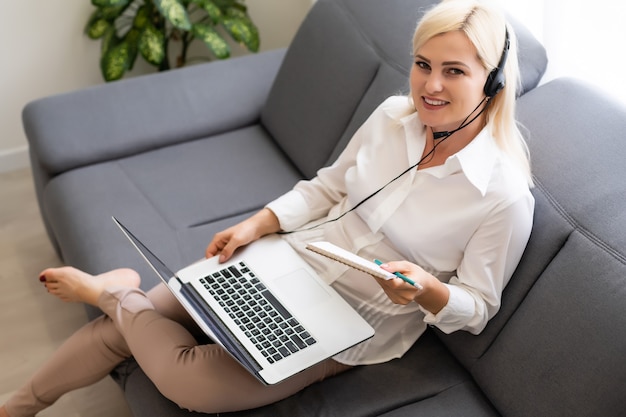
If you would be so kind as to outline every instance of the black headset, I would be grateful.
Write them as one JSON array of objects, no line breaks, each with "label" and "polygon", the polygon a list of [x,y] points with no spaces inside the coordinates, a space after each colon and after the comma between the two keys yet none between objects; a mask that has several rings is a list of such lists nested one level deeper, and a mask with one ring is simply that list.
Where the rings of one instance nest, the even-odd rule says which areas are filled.
[{"label": "black headset", "polygon": [[445,139],[457,131],[462,129],[471,123],[481,114],[487,109],[488,103],[470,120],[468,120],[478,109],[485,102],[489,103],[491,99],[503,89],[506,83],[504,69],[508,55],[510,46],[510,39],[508,30],[505,26],[505,40],[503,49],[500,60],[497,66],[489,73],[484,86],[483,91],[486,96],[462,123],[458,128],[448,131],[433,132],[433,136],[435,140]]},{"label": "black headset", "polygon": [[505,81],[504,68],[508,56],[510,45],[510,40],[508,31],[505,27],[505,39],[504,46],[498,66],[491,71],[488,76],[483,90],[486,96],[490,98],[494,96],[503,89],[506,83]]}]

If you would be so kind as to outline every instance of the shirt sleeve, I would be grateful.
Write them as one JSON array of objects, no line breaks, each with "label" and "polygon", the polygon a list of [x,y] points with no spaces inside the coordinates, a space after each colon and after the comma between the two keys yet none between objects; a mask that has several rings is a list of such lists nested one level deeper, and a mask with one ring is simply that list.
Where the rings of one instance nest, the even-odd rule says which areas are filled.
[{"label": "shirt sleeve", "polygon": [[285,194],[266,205],[276,216],[278,218],[281,229],[287,231],[295,229],[309,220],[309,210],[306,202],[301,194],[295,190],[291,190]]},{"label": "shirt sleeve", "polygon": [[528,191],[515,201],[496,211],[482,224],[470,241],[456,275],[447,283],[450,293],[447,305],[435,315],[422,308],[425,314],[424,321],[437,327],[447,334],[462,329],[478,335],[500,308],[502,292],[517,266],[529,239],[534,209],[534,199]]},{"label": "shirt sleeve", "polygon": [[345,151],[338,161],[331,166],[318,171],[317,176],[309,180],[299,181],[292,190],[266,205],[276,215],[283,230],[294,230],[312,221],[326,216],[331,208],[346,196],[344,178],[347,167],[345,161],[351,157]]}]

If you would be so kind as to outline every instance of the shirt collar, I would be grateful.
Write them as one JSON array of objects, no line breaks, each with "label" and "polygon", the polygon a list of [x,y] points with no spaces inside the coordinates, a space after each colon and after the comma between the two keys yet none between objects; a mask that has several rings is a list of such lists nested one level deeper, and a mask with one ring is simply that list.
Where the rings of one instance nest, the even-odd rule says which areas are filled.
[{"label": "shirt collar", "polygon": [[490,182],[496,161],[498,159],[500,152],[488,127],[485,127],[471,142],[460,151],[450,157],[444,165],[452,164],[460,167],[467,179],[474,187],[480,191],[481,195],[485,195]]},{"label": "shirt collar", "polygon": [[[495,164],[500,152],[488,127],[485,127],[471,142],[460,151],[450,157],[438,172],[442,176],[446,176],[461,170],[471,184],[484,196],[487,190]],[[424,130],[417,113],[411,105],[408,97],[402,96],[397,96],[385,103],[384,110],[388,116],[403,126],[407,135],[407,145],[410,151],[415,143],[409,136],[419,137],[424,143]],[[453,136],[448,140],[454,140]],[[413,152],[409,152],[410,156]]]},{"label": "shirt collar", "polygon": [[[433,170],[435,175],[443,177],[461,171],[472,185],[484,196],[487,190],[499,152],[497,145],[488,127],[485,127],[471,142],[460,151],[448,158],[445,164],[437,170]],[[409,101],[405,97],[405,101],[398,101],[385,108],[386,115],[396,120],[404,127],[407,134],[407,145],[415,144],[408,136],[420,137],[423,143],[425,130],[418,130],[422,125],[416,112],[410,110]],[[448,140],[454,140],[453,136]]]}]

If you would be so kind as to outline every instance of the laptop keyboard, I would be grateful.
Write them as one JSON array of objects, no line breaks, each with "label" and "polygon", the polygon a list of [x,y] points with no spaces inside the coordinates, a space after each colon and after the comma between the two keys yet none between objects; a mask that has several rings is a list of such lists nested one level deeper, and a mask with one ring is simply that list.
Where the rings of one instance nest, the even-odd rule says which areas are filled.
[{"label": "laptop keyboard", "polygon": [[316,341],[302,325],[296,320],[243,262],[238,263],[206,277],[200,281],[213,297],[220,304],[249,339],[271,364],[316,343]]}]

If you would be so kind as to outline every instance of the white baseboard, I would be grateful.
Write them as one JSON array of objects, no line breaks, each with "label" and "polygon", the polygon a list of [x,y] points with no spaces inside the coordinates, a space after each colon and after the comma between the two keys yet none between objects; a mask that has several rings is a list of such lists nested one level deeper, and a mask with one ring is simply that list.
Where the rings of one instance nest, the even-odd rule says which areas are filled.
[{"label": "white baseboard", "polygon": [[0,173],[7,172],[11,171],[30,167],[30,164],[27,145],[22,147],[5,150],[0,150]]}]

